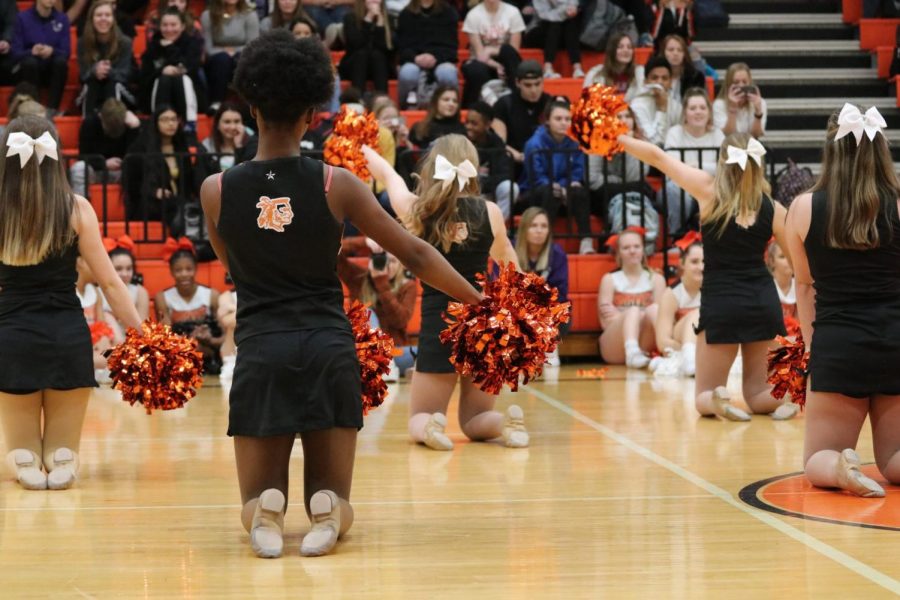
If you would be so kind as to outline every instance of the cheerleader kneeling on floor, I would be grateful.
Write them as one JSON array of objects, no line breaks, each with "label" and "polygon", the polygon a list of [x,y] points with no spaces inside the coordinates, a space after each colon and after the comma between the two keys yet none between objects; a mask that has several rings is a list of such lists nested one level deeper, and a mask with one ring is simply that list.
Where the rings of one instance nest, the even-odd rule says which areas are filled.
[{"label": "cheerleader kneeling on floor", "polygon": [[43,118],[30,116],[12,120],[0,138],[5,157],[0,159],[0,346],[0,418],[9,452],[7,460],[21,486],[27,489],[65,489],[71,487],[77,479],[81,431],[92,387],[96,387],[90,332],[76,292],[76,259],[80,255],[108,300],[114,314],[125,326],[140,329],[141,321],[125,285],[114,270],[102,243],[97,218],[89,202],[71,191],[59,159],[57,134],[52,123]]},{"label": "cheerleader kneeling on floor", "polygon": [[348,172],[300,155],[301,140],[320,106],[329,99],[334,86],[331,58],[318,39],[296,39],[284,29],[266,33],[243,48],[233,83],[259,124],[259,145],[255,158],[205,180],[201,193],[211,244],[233,279],[237,296],[235,341],[239,348],[231,386],[228,434],[234,438],[238,479],[243,504],[242,519],[257,557],[281,556],[291,451],[298,433],[304,448],[304,503],[313,526],[300,545],[303,556],[328,554],[354,521],[350,498],[357,433],[363,424],[360,372],[353,333],[343,307],[343,291],[335,270],[345,217],[394,256],[423,281],[464,302],[478,303],[482,296],[428,244],[410,235],[383,210],[366,184]]},{"label": "cheerleader kneeling on floor", "polygon": [[704,256],[702,243],[698,239],[687,244],[681,252],[680,262],[681,280],[677,285],[664,291],[658,307],[655,326],[657,346],[665,357],[674,352],[681,352],[681,373],[688,376],[695,376],[696,334],[695,329],[699,322],[700,292],[703,281]]}]

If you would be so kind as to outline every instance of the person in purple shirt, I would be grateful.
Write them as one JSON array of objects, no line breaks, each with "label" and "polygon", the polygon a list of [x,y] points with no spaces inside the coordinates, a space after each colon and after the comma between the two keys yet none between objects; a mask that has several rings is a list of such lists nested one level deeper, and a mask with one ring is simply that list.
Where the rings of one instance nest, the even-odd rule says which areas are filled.
[{"label": "person in purple shirt", "polygon": [[[534,206],[525,210],[520,219],[515,244],[519,265],[522,271],[536,273],[545,279],[549,285],[558,289],[558,302],[568,302],[569,275],[567,255],[561,246],[553,240],[548,213],[544,208]],[[547,363],[552,366],[560,366],[558,349],[547,355]],[[560,324],[560,336],[565,335],[569,329],[569,323]]]},{"label": "person in purple shirt", "polygon": [[70,44],[70,23],[66,14],[55,9],[55,0],[35,0],[34,7],[18,13],[14,29],[10,52],[18,73],[20,81],[27,81],[38,87],[44,84],[50,88],[47,102],[49,117],[58,114],[68,72],[68,63],[71,51]]}]

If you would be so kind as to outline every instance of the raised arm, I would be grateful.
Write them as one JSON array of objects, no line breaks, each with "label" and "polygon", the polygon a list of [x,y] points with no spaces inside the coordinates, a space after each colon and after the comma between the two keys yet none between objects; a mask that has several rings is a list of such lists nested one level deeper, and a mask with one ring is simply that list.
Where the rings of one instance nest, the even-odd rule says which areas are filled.
[{"label": "raised arm", "polygon": [[481,300],[481,294],[458,273],[433,246],[410,234],[379,205],[369,188],[355,176],[342,168],[335,168],[332,187],[328,194],[328,201],[334,215],[340,220],[347,217],[367,236],[373,239],[386,250],[397,257],[411,272],[430,285],[463,302],[476,303]]},{"label": "raised arm", "polygon": [[714,179],[712,175],[700,169],[689,166],[671,156],[654,144],[639,140],[627,135],[622,135],[617,138],[627,153],[633,156],[642,162],[652,165],[664,173],[680,187],[697,200],[700,205],[701,213],[706,213],[715,196]]},{"label": "raised arm", "polygon": [[811,194],[802,194],[795,199],[788,211],[784,234],[785,245],[780,246],[787,252],[793,267],[796,289],[798,317],[803,335],[807,348],[811,345],[813,333],[813,324],[816,315],[814,282],[809,267],[808,259],[804,244],[811,223]]},{"label": "raised arm", "polygon": [[400,219],[404,219],[409,212],[413,203],[417,200],[417,196],[410,191],[403,179],[386,160],[370,147],[364,145],[362,149],[367,160],[369,169],[373,176],[386,187],[392,208]]}]

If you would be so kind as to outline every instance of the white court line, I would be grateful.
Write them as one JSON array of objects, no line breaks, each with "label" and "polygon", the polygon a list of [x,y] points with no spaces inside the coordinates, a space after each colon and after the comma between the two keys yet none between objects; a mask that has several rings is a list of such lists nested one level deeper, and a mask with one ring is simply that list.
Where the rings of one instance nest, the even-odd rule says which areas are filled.
[{"label": "white court line", "polygon": [[[692,499],[713,499],[707,494],[688,494],[682,495],[620,496],[572,497],[561,497],[513,499],[443,500],[408,500],[386,501],[353,501],[353,507],[364,506],[447,505],[480,505],[493,504],[497,505],[557,502],[610,502],[644,500],[650,501]],[[233,510],[240,509],[240,504],[156,505],[109,506],[31,507],[0,507],[0,512],[16,513],[25,512],[54,512],[160,510],[211,510],[226,509]],[[299,507],[304,505],[296,501],[287,505]]]},{"label": "white court line", "polygon": [[604,436],[626,447],[650,461],[697,486],[735,508],[790,537],[874,583],[896,594],[900,594],[900,582],[818,539],[774,517],[768,513],[750,507],[736,499],[727,491],[633,441],[629,438],[603,425],[545,393],[537,389],[528,388],[524,390],[576,420],[594,429]]}]

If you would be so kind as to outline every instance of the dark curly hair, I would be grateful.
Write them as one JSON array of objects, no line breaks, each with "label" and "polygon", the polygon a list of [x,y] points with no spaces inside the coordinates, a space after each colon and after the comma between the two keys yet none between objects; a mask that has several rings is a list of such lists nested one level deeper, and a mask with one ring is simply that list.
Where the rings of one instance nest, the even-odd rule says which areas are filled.
[{"label": "dark curly hair", "polygon": [[322,105],[331,99],[334,89],[334,75],[330,56],[319,39],[311,37],[297,40],[288,30],[278,29],[264,34],[244,47],[234,77],[234,87],[243,99],[258,111],[265,121],[287,124],[295,123],[310,109]]}]

